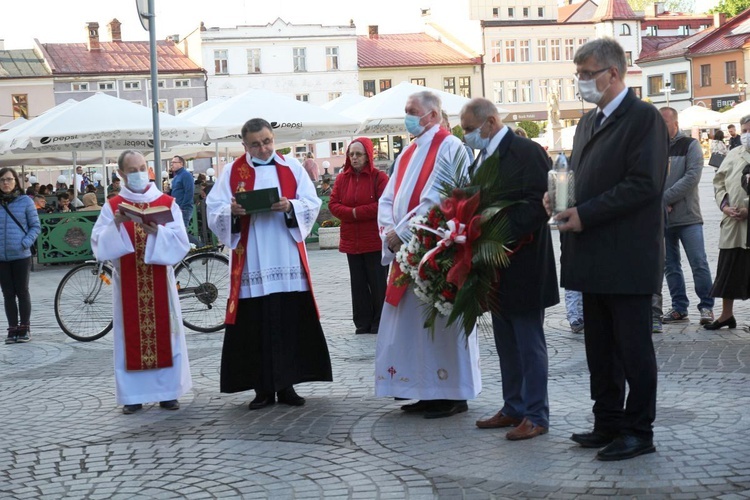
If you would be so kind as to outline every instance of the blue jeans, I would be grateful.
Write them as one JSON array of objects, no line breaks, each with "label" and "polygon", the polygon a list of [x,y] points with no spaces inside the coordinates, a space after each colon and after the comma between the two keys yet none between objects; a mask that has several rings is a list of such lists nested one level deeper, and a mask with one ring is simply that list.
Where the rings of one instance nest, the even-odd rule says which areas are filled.
[{"label": "blue jeans", "polygon": [[672,308],[681,313],[687,313],[689,304],[681,263],[680,248],[681,242],[692,271],[695,291],[700,300],[698,305],[699,309],[712,309],[714,305],[714,299],[710,294],[712,286],[712,280],[705,251],[702,223],[682,226],[667,229],[665,233],[666,260],[665,269],[665,274],[672,301]]},{"label": "blue jeans", "polygon": [[565,290],[565,302],[567,319],[569,323],[573,323],[576,320],[583,320],[583,313],[582,292],[571,290]]},{"label": "blue jeans", "polygon": [[[184,224],[187,232],[189,228],[190,222],[192,218],[193,212],[193,206],[188,209],[181,209]],[[189,242],[198,246],[202,246],[202,242],[199,238],[188,233],[188,238]]]}]

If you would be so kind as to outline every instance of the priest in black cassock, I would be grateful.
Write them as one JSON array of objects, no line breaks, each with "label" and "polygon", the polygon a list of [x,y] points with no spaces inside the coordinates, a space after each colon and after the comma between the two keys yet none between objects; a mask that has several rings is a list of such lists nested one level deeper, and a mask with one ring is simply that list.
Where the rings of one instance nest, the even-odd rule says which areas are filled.
[{"label": "priest in black cassock", "polygon": [[[312,291],[305,240],[316,220],[321,204],[308,174],[296,159],[277,154],[274,149],[274,137],[271,125],[261,118],[248,120],[241,132],[246,154],[224,170],[206,199],[209,226],[221,241],[232,249],[230,268],[230,293],[227,307],[226,328],[222,354],[220,392],[231,393],[254,389],[257,395],[248,408],[254,410],[278,403],[296,406],[302,406],[306,400],[295,393],[294,384],[312,381],[332,381],[330,358]],[[276,187],[279,191],[279,201],[273,204],[270,211],[248,214],[236,201],[234,193]]]}]

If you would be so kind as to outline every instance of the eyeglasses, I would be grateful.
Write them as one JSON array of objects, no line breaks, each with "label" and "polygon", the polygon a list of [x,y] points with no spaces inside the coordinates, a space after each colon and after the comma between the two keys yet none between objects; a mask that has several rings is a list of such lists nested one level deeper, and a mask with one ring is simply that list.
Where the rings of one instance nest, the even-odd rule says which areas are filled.
[{"label": "eyeglasses", "polygon": [[15,182],[15,178],[13,177],[2,177],[4,178],[0,178],[0,182],[3,183],[11,183]]},{"label": "eyeglasses", "polygon": [[366,154],[359,152],[351,152],[349,153],[348,154],[349,158],[358,158],[363,156]]},{"label": "eyeglasses", "polygon": [[579,80],[584,80],[582,81],[590,80],[599,74],[610,69],[610,67],[606,67],[592,72],[590,71],[583,71],[574,73],[575,78]]},{"label": "eyeglasses", "polygon": [[272,138],[268,138],[260,142],[255,142],[248,144],[245,143],[245,146],[249,149],[258,149],[262,147],[263,146],[268,146],[273,144],[274,140]]}]

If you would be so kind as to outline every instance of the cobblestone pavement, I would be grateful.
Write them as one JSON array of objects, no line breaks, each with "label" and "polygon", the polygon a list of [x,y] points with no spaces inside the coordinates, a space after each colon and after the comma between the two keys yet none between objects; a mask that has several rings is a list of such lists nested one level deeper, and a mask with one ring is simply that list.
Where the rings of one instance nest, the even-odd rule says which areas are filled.
[{"label": "cobblestone pavement", "polygon": [[[302,384],[297,390],[309,400],[301,409],[279,406],[249,413],[246,406],[252,394],[223,395],[217,390],[222,334],[187,333],[194,388],[175,413],[150,405],[136,415],[124,416],[114,400],[111,335],[90,344],[71,341],[57,327],[52,309],[55,287],[67,269],[53,266],[39,269],[32,274],[33,340],[28,345],[0,345],[0,416],[4,429],[0,451],[0,498],[238,498],[595,498],[750,498],[750,384],[750,335],[745,325],[750,319],[750,308],[742,302],[735,309],[741,328],[710,333],[698,328],[691,274],[687,272],[691,301],[691,322],[665,327],[665,333],[654,337],[660,371],[655,437],[658,453],[622,462],[598,462],[594,450],[581,449],[568,440],[572,432],[588,429],[592,423],[582,336],[569,332],[562,304],[548,311],[546,322],[550,359],[551,428],[549,434],[526,442],[507,442],[501,430],[477,430],[473,421],[495,413],[501,404],[500,377],[490,330],[480,330],[484,391],[466,413],[446,419],[428,421],[399,411],[399,402],[373,398],[374,335],[354,335],[351,321],[348,276],[345,256],[335,251],[310,250],[315,286],[332,357],[335,382]],[[716,265],[719,212],[712,201],[710,180],[714,171],[707,167],[701,186],[707,245],[713,273]],[[670,305],[665,288],[665,309]]]}]

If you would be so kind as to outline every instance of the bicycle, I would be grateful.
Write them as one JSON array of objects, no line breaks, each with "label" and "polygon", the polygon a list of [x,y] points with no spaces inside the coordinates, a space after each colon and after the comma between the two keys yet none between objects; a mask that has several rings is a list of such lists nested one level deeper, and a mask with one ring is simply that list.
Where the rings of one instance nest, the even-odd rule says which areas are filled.
[{"label": "bicycle", "polygon": [[[85,342],[97,340],[107,334],[113,327],[112,292],[112,264],[108,262],[87,261],[70,270],[60,281],[55,295],[54,312],[58,324],[65,334],[76,340]],[[210,246],[192,251],[173,269],[182,311],[183,325],[190,329],[206,333],[220,331],[224,326],[225,306],[228,298],[229,258],[221,252],[221,247]]]}]

